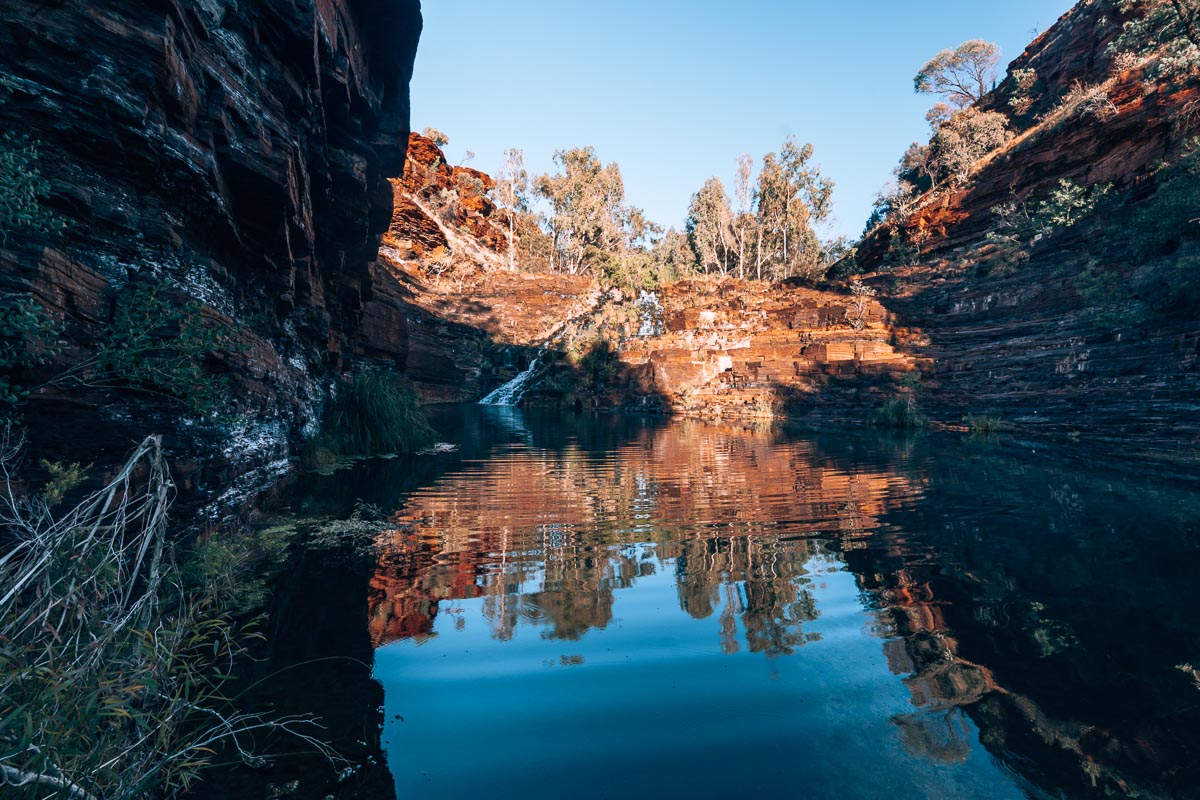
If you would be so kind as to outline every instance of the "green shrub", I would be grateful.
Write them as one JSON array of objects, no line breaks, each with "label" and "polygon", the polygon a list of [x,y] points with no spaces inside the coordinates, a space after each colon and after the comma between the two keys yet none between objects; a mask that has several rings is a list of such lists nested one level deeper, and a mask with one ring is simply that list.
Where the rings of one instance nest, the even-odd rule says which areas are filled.
[{"label": "green shrub", "polygon": [[[6,492],[0,499],[5,525],[5,556],[0,562],[0,679],[0,792],[6,800],[39,800],[50,797],[117,800],[182,796],[224,746],[250,764],[263,761],[254,753],[256,732],[291,733],[328,754],[310,717],[269,717],[244,712],[228,698],[230,666],[243,655],[251,633],[213,598],[188,594],[175,568],[173,538],[167,529],[173,487],[159,438],[150,437],[107,485],[69,510],[51,512],[39,497]],[[6,473],[13,467],[10,428],[0,438],[0,460]]]},{"label": "green shrub", "polygon": [[30,391],[19,383],[12,373],[18,370],[47,363],[57,352],[60,329],[46,313],[40,304],[30,298],[9,298],[0,298],[0,417],[8,417]]},{"label": "green shrub", "polygon": [[1200,216],[1200,141],[1193,141],[1189,153],[1173,164],[1160,170],[1156,177],[1157,188],[1155,194],[1141,206],[1135,214],[1131,225],[1125,234],[1138,257],[1144,260],[1172,251],[1188,233],[1200,234],[1200,225],[1196,221]]},{"label": "green shrub", "polygon": [[910,395],[904,395],[891,398],[873,411],[869,419],[869,423],[877,427],[900,429],[916,429],[923,428],[928,421],[920,412],[915,398]]},{"label": "green shrub", "polygon": [[207,324],[203,318],[203,304],[193,301],[180,307],[151,286],[139,286],[124,295],[118,303],[99,355],[100,365],[111,379],[142,391],[161,395],[180,402],[196,413],[204,413],[214,408],[226,394],[224,382],[203,369],[201,359],[228,344],[232,332],[226,328]]},{"label": "green shrub", "polygon": [[92,465],[84,466],[78,463],[64,464],[60,462],[51,462],[43,458],[40,463],[50,476],[50,481],[43,487],[42,498],[48,508],[52,509],[59,504],[74,490],[83,484],[87,472]]},{"label": "green shrub", "polygon": [[1103,269],[1093,260],[1087,267],[1073,282],[1074,287],[1079,293],[1087,309],[1099,325],[1107,327],[1116,327],[1139,321],[1138,305],[1134,300],[1121,274],[1113,270]]},{"label": "green shrub", "polygon": [[436,434],[428,423],[411,383],[391,370],[369,369],[360,372],[349,381],[342,382],[326,406],[319,434],[306,447],[305,464],[311,468],[328,468],[342,458],[411,453],[431,443]]},{"label": "green shrub", "polygon": [[180,572],[185,589],[194,596],[204,598],[234,616],[239,617],[261,611],[270,596],[269,582],[286,558],[288,548],[301,531],[297,526],[273,526],[252,533],[234,534],[227,531],[210,532],[199,539],[181,563]]},{"label": "green shrub", "polygon": [[1095,214],[1103,199],[1111,190],[1111,184],[1096,184],[1085,187],[1063,178],[1042,201],[1034,202],[1018,199],[1001,204],[991,209],[995,219],[993,229],[987,233],[987,240],[1017,256],[1017,263],[1028,259],[1028,250],[1043,240],[1082,221]]},{"label": "green shrub", "polygon": [[[181,304],[167,297],[154,285],[131,286],[119,296],[112,317],[93,356],[79,361],[42,384],[64,388],[127,389],[158,396],[181,404],[194,414],[206,414],[219,406],[227,395],[227,381],[204,370],[203,360],[219,350],[235,350],[238,346],[235,326],[205,319],[203,304],[197,301]],[[0,298],[0,416],[11,412],[31,391],[19,384],[13,373],[21,369],[46,364],[59,353],[62,330],[33,299]]]},{"label": "green shrub", "polygon": [[998,434],[1005,429],[1005,425],[1002,419],[999,415],[989,414],[970,414],[963,417],[963,422],[967,425],[969,430],[972,434],[985,436]]},{"label": "green shrub", "polygon": [[1193,255],[1176,260],[1169,268],[1166,275],[1167,285],[1167,307],[1171,310],[1187,313],[1200,313],[1200,256]]},{"label": "green shrub", "polygon": [[203,367],[203,360],[220,350],[236,350],[239,346],[236,326],[205,319],[203,304],[196,300],[181,304],[150,284],[128,287],[118,298],[112,318],[94,357],[79,362],[49,381],[50,385],[133,390],[179,403],[194,414],[208,414],[221,405],[227,396],[227,381],[222,377],[213,375]]},{"label": "green shrub", "polygon": [[42,175],[38,167],[39,153],[37,143],[26,137],[5,133],[0,136],[0,243],[5,242],[9,233],[22,228],[32,232],[49,233],[61,229],[62,223],[43,207],[42,201],[49,196],[49,184]]}]

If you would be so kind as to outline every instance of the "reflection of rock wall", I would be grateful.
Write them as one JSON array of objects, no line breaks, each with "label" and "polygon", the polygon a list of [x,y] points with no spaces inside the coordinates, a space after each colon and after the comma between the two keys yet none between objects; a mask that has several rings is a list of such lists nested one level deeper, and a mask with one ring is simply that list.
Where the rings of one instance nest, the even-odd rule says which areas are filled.
[{"label": "reflection of rock wall", "polygon": [[846,562],[880,609],[881,624],[892,637],[883,647],[889,665],[910,690],[914,711],[895,720],[907,747],[939,759],[963,751],[952,740],[962,729],[953,714],[963,712],[974,721],[984,744],[1054,796],[1134,796],[1161,799],[1193,796],[1200,748],[1200,717],[1194,688],[1177,668],[1197,642],[1195,570],[1200,569],[1195,495],[1164,493],[1160,486],[1140,491],[1134,482],[1099,475],[1091,486],[1076,473],[1010,463],[985,450],[930,472],[921,505],[888,513],[889,530],[923,532],[911,543],[887,533],[870,548],[845,550]]},{"label": "reflection of rock wall", "polygon": [[[803,446],[782,446],[771,432],[686,421],[660,430],[646,432],[603,458],[572,445],[560,451],[525,450],[448,477],[412,498],[396,521],[402,529],[383,535],[378,566],[372,581],[372,635],[377,644],[429,633],[440,601],[487,596],[498,636],[507,637],[520,619],[547,627],[551,636],[573,639],[610,622],[614,591],[653,571],[662,561],[673,563],[682,609],[696,617],[711,617],[725,590],[723,614],[738,613],[753,651],[782,653],[807,641],[801,625],[816,616],[811,597],[804,589],[808,564],[821,550],[807,536],[870,532],[891,504],[921,491],[910,480],[882,473],[846,473]],[[733,648],[731,619],[721,619],[727,648]],[[791,535],[786,542],[775,534],[783,528]]]}]

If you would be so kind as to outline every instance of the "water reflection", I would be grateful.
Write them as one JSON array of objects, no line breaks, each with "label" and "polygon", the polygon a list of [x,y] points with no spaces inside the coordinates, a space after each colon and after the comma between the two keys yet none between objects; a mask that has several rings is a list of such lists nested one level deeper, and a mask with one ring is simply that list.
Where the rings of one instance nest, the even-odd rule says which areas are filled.
[{"label": "water reflection", "polygon": [[[682,421],[665,425],[533,416],[507,410],[502,420],[471,410],[458,424],[471,443],[441,476],[408,495],[381,545],[369,590],[369,627],[387,700],[388,757],[401,797],[460,797],[484,787],[501,797],[713,796],[750,790],[809,797],[1200,797],[1200,691],[1189,669],[1200,663],[1200,624],[1196,623],[1199,503],[1193,490],[1038,461],[952,441],[792,436],[768,428]],[[621,782],[580,780],[602,764],[620,765]],[[667,769],[680,758],[694,768]]]},{"label": "water reflection", "polygon": [[725,652],[736,652],[740,646],[734,632],[740,624],[745,646],[752,652],[783,655],[812,639],[802,628],[816,616],[807,564],[827,549],[827,538],[835,535],[843,548],[879,529],[882,512],[921,497],[921,482],[887,472],[849,472],[817,455],[810,442],[782,446],[770,428],[684,421],[663,429],[647,430],[612,451],[597,453],[573,444],[556,450],[509,445],[413,494],[380,544],[379,566],[372,581],[372,636],[376,645],[432,633],[440,601],[487,598],[484,608],[494,636],[506,641],[520,622],[538,626],[546,638],[577,640],[592,629],[604,630],[611,621],[614,593],[663,568],[672,570],[681,609],[696,619],[709,619],[721,607],[718,634]]}]

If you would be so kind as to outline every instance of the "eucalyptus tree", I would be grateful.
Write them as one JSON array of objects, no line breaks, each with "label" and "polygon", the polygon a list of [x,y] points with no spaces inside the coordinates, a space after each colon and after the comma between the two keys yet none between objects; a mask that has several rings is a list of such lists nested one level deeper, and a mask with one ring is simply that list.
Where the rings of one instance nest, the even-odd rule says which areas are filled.
[{"label": "eucalyptus tree", "polygon": [[687,231],[701,270],[707,273],[717,271],[726,276],[730,271],[731,246],[734,238],[732,210],[722,182],[714,177],[707,180],[704,185],[692,198],[687,219]]},{"label": "eucalyptus tree", "polygon": [[506,215],[507,227],[506,231],[509,266],[510,271],[515,269],[516,241],[516,230],[518,216],[529,213],[530,205],[529,199],[530,179],[525,167],[523,150],[514,148],[505,151],[505,159],[504,164],[498,176],[495,195],[499,205]]},{"label": "eucalyptus tree", "polygon": [[737,261],[739,278],[745,279],[746,275],[748,229],[756,228],[756,221],[751,213],[753,201],[753,190],[752,183],[754,164],[753,158],[748,154],[743,154],[737,158],[735,177],[735,209],[734,228],[738,248]]},{"label": "eucalyptus tree", "polygon": [[972,39],[955,48],[943,50],[926,63],[914,78],[914,88],[917,93],[941,96],[954,106],[961,109],[973,105],[994,86],[998,76],[997,68],[1001,50],[996,44],[980,39]]},{"label": "eucalyptus tree", "polygon": [[645,250],[653,236],[662,231],[647,219],[641,210],[626,204],[623,181],[618,164],[603,164],[591,146],[558,151],[553,158],[560,172],[539,176],[534,182],[534,192],[549,203],[550,209],[546,222],[552,242],[552,268],[575,274],[623,269],[633,249]]},{"label": "eucalyptus tree", "polygon": [[425,127],[421,135],[430,140],[438,147],[445,147],[450,141],[449,137],[443,132],[438,129],[431,127]]},{"label": "eucalyptus tree", "polygon": [[833,183],[822,176],[819,166],[811,164],[813,149],[811,144],[801,144],[794,136],[788,138],[779,154],[770,153],[765,156],[759,176],[755,198],[759,231],[756,258],[756,269],[760,279],[765,269],[768,276],[777,279],[793,276],[812,277],[821,261],[821,247],[815,228],[828,220],[832,210]]}]

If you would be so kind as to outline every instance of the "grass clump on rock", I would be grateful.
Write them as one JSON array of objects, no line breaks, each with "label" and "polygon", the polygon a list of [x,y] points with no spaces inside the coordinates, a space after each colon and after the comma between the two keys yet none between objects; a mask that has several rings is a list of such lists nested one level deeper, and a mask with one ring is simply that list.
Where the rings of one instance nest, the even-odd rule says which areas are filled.
[{"label": "grass clump on rock", "polygon": [[432,443],[436,435],[427,420],[411,383],[404,377],[385,369],[370,369],[359,372],[350,380],[342,383],[326,406],[319,433],[310,443],[305,454],[305,462],[308,467],[319,470],[332,468],[339,461],[346,458],[412,453]]},{"label": "grass clump on rock", "polygon": [[915,398],[910,395],[892,397],[874,410],[869,419],[870,424],[877,427],[907,430],[924,428],[927,420],[919,411]]}]

